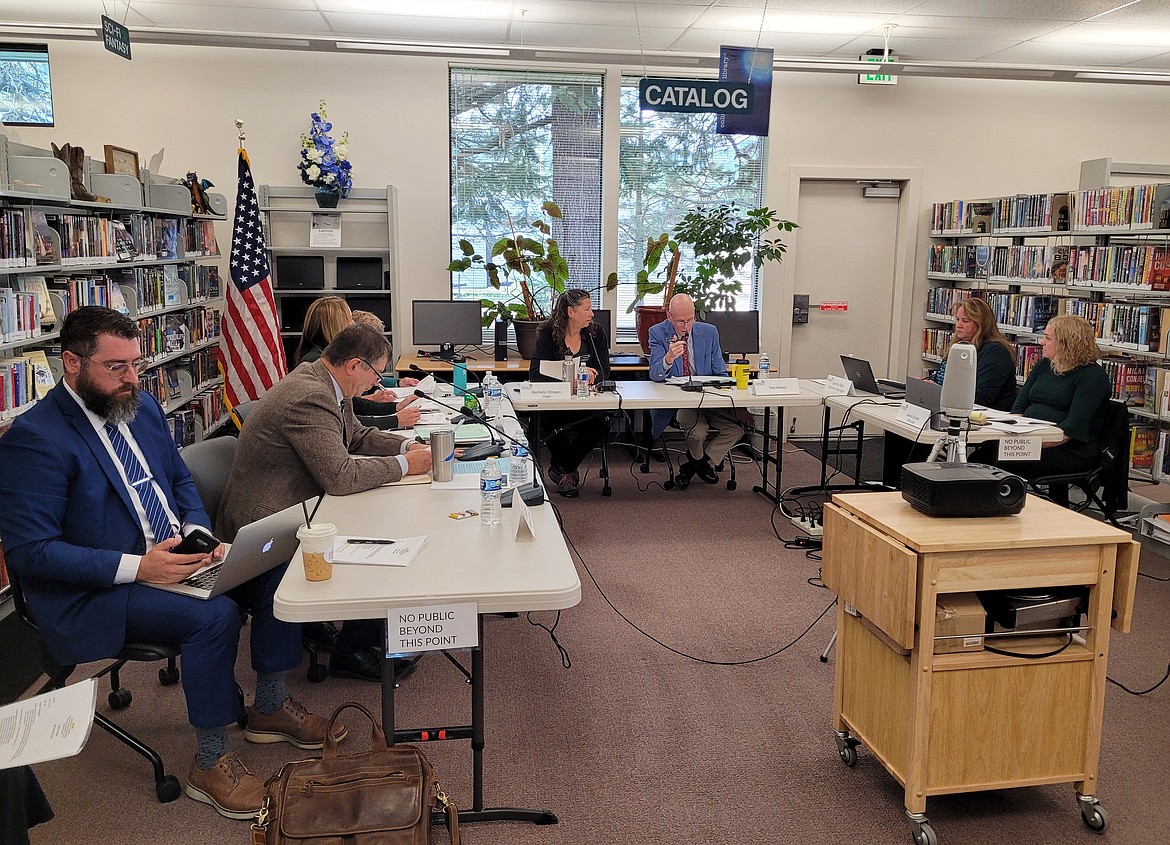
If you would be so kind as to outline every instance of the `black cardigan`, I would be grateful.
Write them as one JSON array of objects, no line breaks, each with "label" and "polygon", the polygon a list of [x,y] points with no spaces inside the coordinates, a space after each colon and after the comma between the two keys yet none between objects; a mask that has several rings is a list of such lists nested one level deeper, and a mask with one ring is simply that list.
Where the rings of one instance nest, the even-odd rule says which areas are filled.
[{"label": "black cardigan", "polygon": [[[595,368],[598,372],[597,381],[607,380],[610,374],[609,343],[607,335],[603,327],[596,323],[591,323],[582,330],[580,351],[576,357],[582,360],[585,366]],[[556,381],[540,373],[540,361],[563,361],[566,351],[554,336],[551,321],[545,321],[538,327],[535,348],[531,359],[529,376],[531,381]]]}]

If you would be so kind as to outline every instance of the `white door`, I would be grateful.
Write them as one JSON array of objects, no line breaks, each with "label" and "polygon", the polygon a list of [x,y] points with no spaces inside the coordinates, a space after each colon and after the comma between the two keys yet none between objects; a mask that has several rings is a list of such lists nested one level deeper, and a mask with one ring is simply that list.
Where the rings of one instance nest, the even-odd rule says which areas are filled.
[{"label": "white door", "polygon": [[[840,357],[843,353],[870,360],[876,377],[902,376],[891,357],[891,322],[895,305],[895,263],[900,199],[896,198],[865,198],[856,180],[801,180],[799,195],[799,243],[796,252],[794,293],[810,296],[809,323],[793,326],[789,374],[804,378],[822,378],[828,374],[843,375]],[[822,422],[820,409],[797,409],[789,428],[801,437],[819,434]],[[821,304],[837,304],[846,310],[820,310]]]}]

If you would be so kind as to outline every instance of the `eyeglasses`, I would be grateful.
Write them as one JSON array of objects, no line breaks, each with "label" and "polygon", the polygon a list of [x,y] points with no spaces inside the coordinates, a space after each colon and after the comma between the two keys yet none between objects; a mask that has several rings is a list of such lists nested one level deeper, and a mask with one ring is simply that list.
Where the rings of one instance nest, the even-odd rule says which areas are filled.
[{"label": "eyeglasses", "polygon": [[121,377],[126,374],[129,369],[133,368],[136,374],[141,372],[149,363],[148,359],[144,358],[139,358],[133,361],[127,362],[104,363],[95,361],[89,356],[78,356],[85,360],[90,361],[107,370],[112,376]]},{"label": "eyeglasses", "polygon": [[360,361],[376,375],[381,376],[381,371],[365,359],[359,356],[358,355],[358,360]]}]

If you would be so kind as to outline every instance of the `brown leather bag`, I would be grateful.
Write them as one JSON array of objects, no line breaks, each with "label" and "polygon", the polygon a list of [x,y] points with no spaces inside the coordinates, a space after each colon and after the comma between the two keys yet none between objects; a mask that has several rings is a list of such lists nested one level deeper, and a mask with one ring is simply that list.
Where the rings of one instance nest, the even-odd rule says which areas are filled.
[{"label": "brown leather bag", "polygon": [[[446,810],[451,845],[459,845],[458,810],[434,781],[432,765],[418,748],[410,745],[387,745],[383,727],[363,705],[352,702],[339,706],[331,716],[321,757],[287,763],[266,784],[266,798],[252,829],[252,845],[335,845],[343,841],[349,845],[430,845],[433,810]],[[371,751],[339,757],[332,728],[341,713],[349,707],[359,710],[372,720]]]}]

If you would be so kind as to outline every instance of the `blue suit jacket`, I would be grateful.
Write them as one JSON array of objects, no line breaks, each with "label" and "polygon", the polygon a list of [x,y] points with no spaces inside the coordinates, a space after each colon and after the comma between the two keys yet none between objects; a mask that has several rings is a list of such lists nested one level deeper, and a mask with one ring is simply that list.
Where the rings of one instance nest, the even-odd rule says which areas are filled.
[{"label": "blue suit jacket", "polygon": [[[695,368],[693,375],[728,375],[720,344],[718,330],[714,325],[696,321],[691,327],[691,344],[694,352]],[[672,376],[683,377],[683,363],[681,357],[675,360],[669,368],[665,367],[665,358],[671,341],[677,335],[674,327],[668,319],[649,328],[649,375],[652,380],[661,382]],[[652,436],[659,436],[673,417],[675,410],[653,410],[651,414],[652,424]]]},{"label": "blue suit jacket", "polygon": [[[0,441],[0,532],[8,565],[19,577],[23,591],[51,656],[60,663],[81,663],[114,655],[124,643],[129,585],[113,585],[122,553],[145,554],[146,548],[143,530],[113,460],[81,408],[60,384],[15,421]],[[129,427],[171,508],[181,522],[211,527],[193,482],[168,431],[162,409],[154,398],[143,392],[140,411]]]}]

